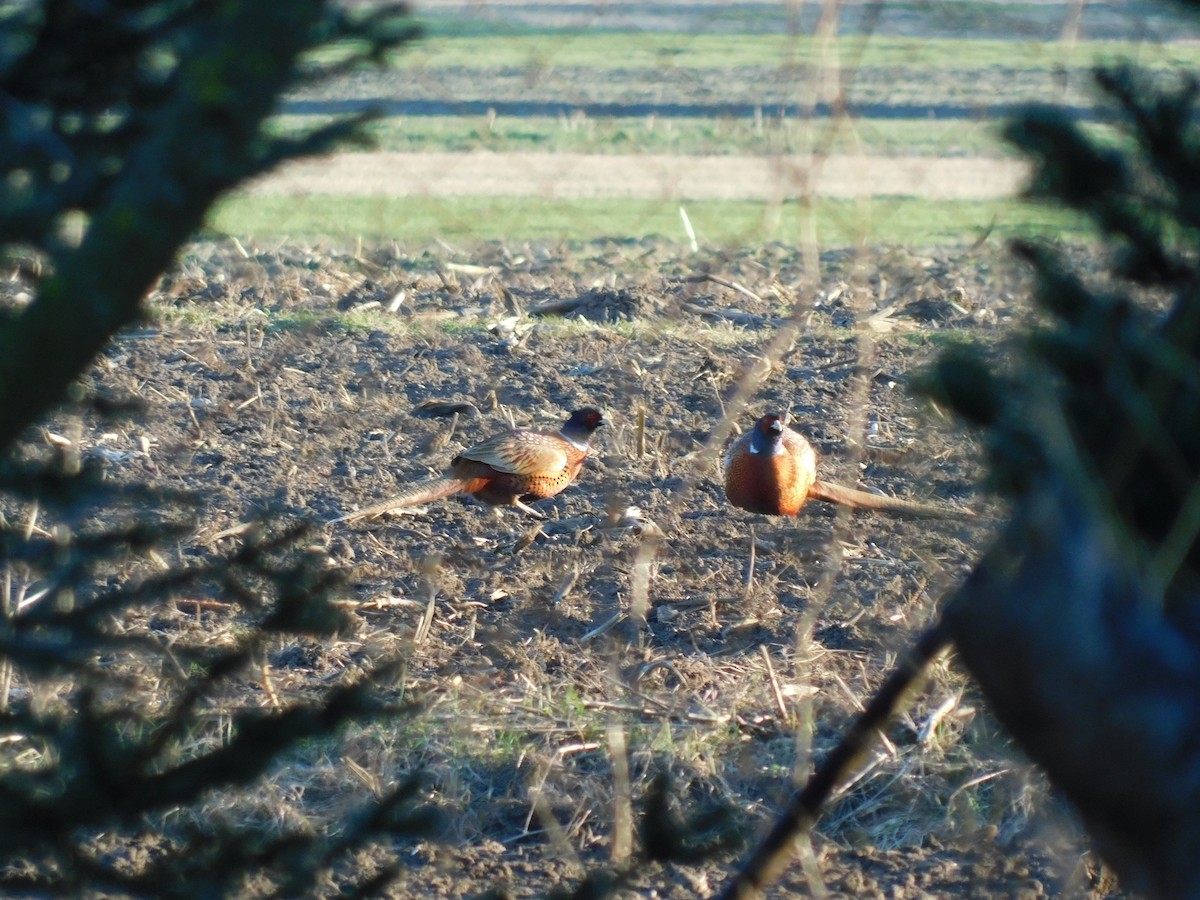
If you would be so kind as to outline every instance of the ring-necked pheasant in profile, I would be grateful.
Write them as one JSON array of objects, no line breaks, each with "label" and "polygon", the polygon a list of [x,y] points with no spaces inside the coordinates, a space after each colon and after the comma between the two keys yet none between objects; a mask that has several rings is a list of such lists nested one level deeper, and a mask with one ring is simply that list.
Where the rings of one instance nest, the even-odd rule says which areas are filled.
[{"label": "ring-necked pheasant in profile", "polygon": [[594,432],[605,423],[602,412],[590,406],[573,411],[558,432],[527,429],[512,430],[492,437],[462,452],[451,461],[448,473],[442,477],[424,480],[388,500],[333,520],[339,522],[376,517],[392,510],[422,504],[458,493],[469,494],[491,505],[512,505],[541,518],[541,514],[523,501],[546,499],[557,495],[575,479],[587,457]]},{"label": "ring-necked pheasant in profile", "polygon": [[851,507],[931,517],[949,517],[970,515],[964,511],[875,494],[823,481],[817,479],[817,454],[807,439],[785,425],[781,416],[770,412],[758,419],[753,428],[736,439],[729,447],[724,458],[724,486],[727,499],[734,506],[759,514],[795,516],[809,499],[816,499]]}]

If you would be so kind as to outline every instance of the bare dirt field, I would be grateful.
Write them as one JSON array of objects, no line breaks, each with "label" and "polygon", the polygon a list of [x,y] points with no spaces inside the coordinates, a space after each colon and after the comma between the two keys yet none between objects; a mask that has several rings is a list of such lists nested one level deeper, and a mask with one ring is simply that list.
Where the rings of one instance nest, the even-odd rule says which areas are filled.
[{"label": "bare dirt field", "polygon": [[[998,342],[1024,319],[1025,278],[997,247],[934,254],[827,252],[815,279],[793,247],[767,246],[708,258],[708,270],[747,289],[672,280],[697,271],[673,246],[635,242],[482,248],[475,252],[407,255],[385,246],[344,254],[309,248],[260,249],[223,242],[194,245],[151,298],[152,324],[115,342],[88,379],[99,393],[144,397],[146,413],[124,429],[85,421],[54,424],[115,478],[199,490],[206,499],[198,543],[259,513],[327,519],[374,502],[445,466],[457,450],[512,425],[556,427],[571,407],[599,404],[611,420],[578,482],[542,506],[547,522],[456,497],[377,522],[323,527],[318,549],[349,573],[356,629],[337,642],[280,644],[267,660],[275,698],[342,678],[381,653],[406,657],[403,692],[423,707],[411,723],[351,735],[318,755],[337,775],[339,802],[370,790],[350,770],[386,780],[419,768],[428,774],[428,798],[448,813],[440,840],[377,849],[405,866],[394,896],[459,897],[495,887],[514,897],[536,895],[607,862],[614,834],[614,732],[626,741],[635,806],[655,772],[666,768],[689,808],[727,799],[742,837],[752,841],[786,800],[794,778],[828,749],[983,546],[999,512],[979,492],[979,447],[906,388],[949,335]],[[794,864],[770,896],[804,895],[819,881],[832,896],[914,898],[1091,896],[1095,868],[1067,814],[1011,750],[953,661],[941,663],[818,826],[810,870]],[[741,429],[766,409],[787,411],[824,454],[821,477],[980,513],[972,522],[841,512],[815,502],[795,520],[772,520],[728,508],[704,449],[725,413]],[[630,886],[639,896],[691,897],[716,891],[738,862],[735,851],[693,865],[640,866]],[[284,768],[273,780],[272,819],[305,817],[320,828],[331,779],[313,762]],[[239,626],[237,607],[193,609],[184,603],[140,625],[173,640],[211,639]],[[801,327],[776,359],[762,363],[763,348],[794,309]],[[431,418],[420,406],[427,400],[470,403],[478,414]],[[579,301],[565,319],[529,312],[548,300]],[[629,617],[639,577],[649,588],[646,621]],[[756,374],[764,380],[744,408],[736,408],[737,385]],[[653,528],[666,537],[653,558],[638,555]],[[247,702],[266,702],[266,684],[250,682]]]},{"label": "bare dirt field", "polygon": [[[981,447],[911,389],[915,378],[947,343],[976,340],[1002,357],[1004,342],[1029,318],[1027,277],[995,244],[918,253],[890,248],[827,251],[807,261],[797,247],[772,244],[690,256],[672,244],[615,237],[586,244],[329,248],[213,239],[192,244],[150,297],[148,324],[117,339],[86,378],[97,394],[142,397],[145,412],[121,425],[65,415],[49,426],[117,480],[200,491],[202,533],[178,552],[190,560],[237,539],[237,527],[252,517],[330,519],[378,501],[445,467],[458,450],[512,426],[557,427],[575,406],[603,406],[610,421],[577,483],[541,506],[546,522],[456,497],[374,522],[319,526],[312,549],[347,574],[354,629],[334,642],[293,641],[276,646],[242,700],[265,707],[348,677],[382,655],[406,660],[398,692],[421,707],[409,721],[352,731],[284,765],[245,802],[267,826],[325,827],[335,812],[416,770],[427,774],[425,798],[447,813],[437,838],[374,847],[373,859],[403,864],[394,897],[537,896],[610,862],[625,796],[639,808],[657,771],[669,771],[682,808],[702,809],[721,801],[747,843],[767,828],[795,785],[832,746],[986,544],[1001,513],[982,489]],[[770,897],[1113,897],[1070,814],[1013,750],[953,658],[942,660],[832,804]],[[960,198],[1011,194],[1023,168],[1001,160],[827,160],[818,175],[771,160],[547,157],[354,155],[295,165],[256,190],[437,194],[505,192],[548,196],[770,196],[811,187],[830,196],[896,192]],[[542,66],[361,75],[295,95],[285,112],[333,113],[380,101],[394,112],[627,115],[739,115],[796,101],[801,74],[792,69],[620,72],[599,80],[562,57]],[[714,461],[723,422],[740,431],[766,410],[786,412],[822,453],[821,478],[978,514],[941,520],[838,511],[816,502],[791,521],[744,514],[725,504]],[[1027,99],[1060,100],[1086,112],[1091,96],[1049,68],[973,71],[965,68],[926,79],[890,69],[856,73],[850,102],[873,114],[993,115]],[[245,626],[238,608],[217,598],[181,598],[177,606],[125,624],[167,642],[221,640]],[[742,851],[732,848],[693,864],[640,865],[630,881],[631,895],[671,899],[710,895],[731,877]],[[1058,36],[1073,4],[964,4],[982,35]],[[1086,4],[1084,36],[1168,27],[1128,4]],[[882,4],[895,18],[868,22],[883,33],[943,34],[947,5]],[[693,4],[611,4],[636,27],[686,28]],[[504,4],[508,13],[574,22],[594,8],[571,4]],[[430,415],[428,400],[462,410],[459,416]],[[644,620],[631,613],[635,597],[649,602]],[[859,17],[880,4],[846,4]]]}]

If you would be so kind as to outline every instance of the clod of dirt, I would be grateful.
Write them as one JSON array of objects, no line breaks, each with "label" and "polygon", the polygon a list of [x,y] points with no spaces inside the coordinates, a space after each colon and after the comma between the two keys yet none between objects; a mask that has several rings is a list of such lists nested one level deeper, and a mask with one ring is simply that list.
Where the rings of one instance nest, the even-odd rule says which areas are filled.
[{"label": "clod of dirt", "polygon": [[663,303],[644,289],[632,287],[619,289],[601,288],[591,289],[572,299],[558,300],[532,307],[527,311],[532,315],[562,315],[568,318],[580,318],[599,323],[610,323],[655,315],[663,310]]},{"label": "clod of dirt", "polygon": [[901,309],[901,314],[927,323],[943,325],[956,324],[969,317],[973,307],[972,302],[961,288],[945,292],[938,296],[922,297],[907,304]]},{"label": "clod of dirt", "polygon": [[624,288],[616,290],[604,289],[593,289],[581,296],[581,303],[571,316],[583,318],[596,322],[608,323],[624,320],[630,321],[636,318],[655,314],[661,311],[662,305],[660,301],[645,290],[637,288]]}]

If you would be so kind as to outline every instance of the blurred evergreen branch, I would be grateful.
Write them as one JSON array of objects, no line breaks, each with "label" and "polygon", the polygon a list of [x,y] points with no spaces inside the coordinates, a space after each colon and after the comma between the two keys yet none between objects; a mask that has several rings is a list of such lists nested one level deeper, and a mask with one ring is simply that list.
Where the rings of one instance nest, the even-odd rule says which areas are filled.
[{"label": "blurred evergreen branch", "polygon": [[1156,75],[1121,66],[1097,70],[1095,83],[1116,109],[1130,151],[1101,144],[1053,108],[1033,108],[1008,128],[1007,137],[1036,161],[1031,195],[1084,212],[1100,230],[1108,260],[1099,276],[1077,272],[1062,247],[1019,240],[1013,249],[1031,265],[1044,322],[1020,341],[1005,372],[984,361],[984,354],[960,350],[941,359],[924,385],[927,391],[981,430],[990,455],[993,486],[1012,502],[1012,517],[945,611],[944,626],[994,709],[1024,749],[1076,805],[1102,853],[1128,888],[1158,896],[1190,896],[1200,891],[1193,859],[1200,844],[1200,537],[1200,134],[1197,130],[1197,81],[1192,75]]},{"label": "blurred evergreen branch", "polygon": [[[415,35],[398,5],[384,5],[361,17],[319,0],[303,0],[282,4],[210,0],[134,0],[97,4],[44,0],[0,8],[0,246],[25,245],[45,253],[46,265],[34,301],[0,328],[0,446],[5,446],[54,402],[114,333],[137,319],[141,299],[221,193],[289,157],[322,151],[357,131],[363,119],[347,119],[291,139],[268,136],[262,126],[287,87],[377,61]],[[326,64],[318,51],[337,55]]]},{"label": "blurred evergreen branch", "polygon": [[[393,864],[360,870],[346,863],[362,846],[426,832],[436,824],[418,780],[403,777],[326,830],[225,824],[200,813],[215,794],[252,785],[307,743],[331,739],[346,725],[409,714],[382,689],[397,673],[389,661],[358,664],[338,683],[295,701],[248,705],[238,687],[260,677],[269,650],[296,636],[334,637],[349,624],[330,596],[341,584],[301,522],[251,530],[233,552],[190,547],[200,498],[146,484],[116,484],[90,460],[28,439],[29,427],[78,390],[73,384],[113,335],[140,318],[142,299],[220,194],[290,157],[319,152],[358,134],[367,116],[347,118],[288,139],[271,137],[263,125],[289,87],[375,64],[416,35],[402,5],[381,4],[364,13],[319,0],[275,4],[226,0],[116,0],[104,3],[33,0],[0,7],[0,257],[22,257],[35,294],[26,307],[0,315],[0,699],[0,890],[61,895],[113,891],[142,896],[213,896],[240,892],[256,877],[259,892],[287,897],[309,892],[325,877],[350,896],[381,891],[397,872]],[[231,640],[178,639],[154,626],[154,618],[189,600],[229,611]],[[136,405],[98,397],[90,406],[100,417],[136,415]],[[138,865],[121,849],[141,843],[150,847]]]},{"label": "blurred evergreen branch", "polygon": [[1019,240],[1013,250],[1032,265],[1043,322],[1016,342],[1002,368],[995,347],[955,348],[946,352],[918,386],[981,432],[990,457],[992,488],[1011,503],[1011,516],[936,623],[925,632],[790,803],[720,896],[757,897],[789,855],[794,836],[811,826],[832,791],[930,661],[952,643],[1013,737],[1073,803],[1123,886],[1155,896],[1193,896],[1200,892],[1195,856],[1200,844],[1200,474],[1200,134],[1196,127],[1197,82],[1190,76],[1167,79],[1123,66],[1096,70],[1096,83],[1116,108],[1132,152],[1101,144],[1055,108],[1032,108],[1010,126],[1007,137],[1036,161],[1031,195],[1087,213],[1102,234],[1109,261],[1099,279],[1075,271],[1065,248]]},{"label": "blurred evergreen branch", "polygon": [[[1061,202],[1090,215],[1103,234],[1110,259],[1103,281],[1085,280],[1053,246],[1018,240],[1013,250],[1029,262],[1036,275],[1035,300],[1052,318],[1022,341],[1015,370],[999,374],[967,351],[946,355],[926,382],[927,389],[984,431],[992,462],[994,486],[1016,500],[1068,464],[1095,487],[1142,555],[1153,555],[1179,524],[1200,472],[1200,144],[1194,124],[1197,83],[1189,77],[1165,85],[1149,75],[1124,67],[1097,71],[1097,84],[1122,112],[1121,124],[1138,151],[1125,154],[1102,146],[1052,109],[1034,109],[1008,129],[1008,138],[1036,158],[1032,195]],[[1185,554],[1187,569],[1160,572],[1169,584],[1196,569],[1194,533]]]}]

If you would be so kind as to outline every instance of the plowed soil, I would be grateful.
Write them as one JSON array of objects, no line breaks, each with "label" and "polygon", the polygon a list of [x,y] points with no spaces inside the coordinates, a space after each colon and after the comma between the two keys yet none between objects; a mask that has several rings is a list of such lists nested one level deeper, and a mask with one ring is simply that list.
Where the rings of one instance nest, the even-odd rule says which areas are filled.
[{"label": "plowed soil", "polygon": [[[673,246],[631,242],[407,253],[387,246],[342,253],[316,248],[254,248],[223,242],[193,245],[151,298],[152,323],[117,340],[88,378],[97,390],[145,397],[145,414],[125,430],[80,428],[68,436],[115,477],[201,491],[202,542],[255,516],[335,518],[442,470],[458,450],[514,425],[556,428],[574,406],[601,405],[610,419],[577,483],[540,507],[547,521],[457,497],[371,522],[322,526],[319,548],[348,573],[357,631],[336,642],[281,645],[270,660],[279,697],[343,676],[366,654],[404,653],[406,693],[424,706],[411,729],[351,740],[338,752],[384,779],[422,768],[450,826],[440,841],[377,851],[406,865],[396,896],[463,896],[494,887],[528,897],[609,861],[617,797],[630,793],[636,809],[654,772],[668,768],[686,805],[725,798],[746,841],[766,828],[812,760],[830,748],[895,660],[971,565],[1001,511],[980,491],[980,447],[909,388],[947,341],[973,340],[999,347],[1025,317],[1026,278],[999,249],[823,254],[817,272],[791,247],[769,246],[707,259],[712,282]],[[834,896],[1086,896],[1094,868],[1069,817],[1011,751],[962,674],[944,660],[819,824],[808,870],[796,863],[770,895],[803,894],[819,882]],[[737,432],[765,410],[785,411],[822,453],[822,478],[976,513],[975,519],[913,519],[812,505],[791,521],[746,514],[725,504],[712,454],[723,422]],[[731,850],[699,864],[639,867],[630,887],[640,896],[690,897],[718,889],[740,855]],[[236,611],[201,623],[180,612],[177,629],[237,627]],[[620,733],[630,761],[627,780],[613,767]],[[771,340],[794,325],[792,336],[770,354]],[[647,536],[662,534],[657,553],[646,552]]]},{"label": "plowed soil", "polygon": [[[442,471],[458,450],[509,427],[556,428],[575,406],[603,406],[609,421],[577,483],[540,506],[546,521],[458,496],[371,522],[321,524],[313,548],[346,573],[355,630],[336,641],[299,641],[275,647],[245,702],[287,701],[345,677],[381,654],[404,657],[403,693],[422,708],[410,723],[348,735],[277,772],[249,799],[261,821],[326,827],[332,813],[415,770],[427,773],[427,799],[447,813],[438,839],[376,847],[361,864],[401,862],[394,897],[536,896],[611,864],[627,799],[637,815],[656,772],[667,770],[685,813],[724,801],[734,829],[749,843],[769,827],[796,784],[832,746],[977,557],[1003,512],[982,490],[982,448],[913,389],[919,374],[948,343],[974,341],[998,355],[1029,315],[1027,277],[1000,248],[836,251],[806,261],[795,247],[769,245],[698,257],[664,243],[617,240],[578,245],[338,249],[212,241],[191,245],[149,298],[149,322],[117,339],[85,379],[99,393],[142,397],[145,411],[123,425],[65,418],[50,425],[115,480],[194,489],[204,498],[194,550],[236,542],[242,522],[303,516],[325,523]],[[918,897],[1112,896],[1070,814],[1017,756],[952,658],[940,661],[823,816],[769,896]],[[285,112],[340,112],[375,100],[394,113],[752,115],[797,102],[797,75],[789,69],[610,72],[574,69],[568,52],[541,68],[423,70],[363,75],[295,94]],[[821,478],[976,514],[973,518],[915,519],[811,505],[793,520],[747,515],[725,504],[716,461],[725,441],[767,410],[784,412],[821,452]],[[1072,10],[1082,10],[1081,37],[1190,35],[1145,4],[964,4],[965,21],[943,5],[848,4],[843,30],[906,34],[1058,39]],[[1054,99],[1089,111],[1095,95],[1053,68],[976,71],[861,71],[846,96],[860,115],[1002,116],[1016,103]],[[638,864],[627,895],[678,898],[712,895],[733,874],[744,850],[730,848],[688,865]],[[153,626],[172,640],[221,640],[243,627],[236,607],[205,597],[158,614]],[[712,25],[714,4],[610,4],[636,26],[690,31],[697,15]],[[524,25],[591,17],[611,5],[505,4],[498,14]],[[1012,190],[1013,169],[986,160],[953,183]],[[575,179],[575,190],[612,188],[594,179]],[[790,27],[795,5],[769,6]],[[475,191],[496,173],[470,172]],[[543,195],[542,182],[508,188]],[[353,190],[345,178],[322,189]]]}]

